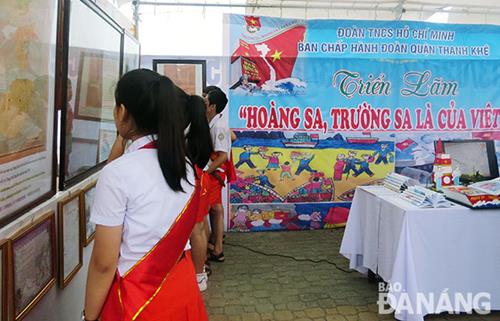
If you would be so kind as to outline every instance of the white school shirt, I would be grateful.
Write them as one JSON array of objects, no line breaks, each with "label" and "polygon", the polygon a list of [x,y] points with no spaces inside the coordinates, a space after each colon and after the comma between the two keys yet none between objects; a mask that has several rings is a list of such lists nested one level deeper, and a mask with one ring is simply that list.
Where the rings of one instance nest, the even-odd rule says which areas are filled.
[{"label": "white school shirt", "polygon": [[[194,187],[184,180],[181,184],[185,192],[174,192],[167,184],[160,168],[156,149],[139,149],[154,139],[150,135],[135,140],[127,149],[124,155],[105,166],[101,172],[96,187],[95,200],[92,208],[90,221],[96,224],[110,227],[117,226],[123,226],[122,242],[120,248],[120,255],[117,268],[122,276],[159,241],[168,230],[178,215],[183,209],[194,191]],[[188,180],[194,184],[194,174],[188,165]],[[189,241],[186,245],[186,249],[190,249]]]},{"label": "white school shirt", "polygon": [[217,152],[226,152],[229,158],[231,147],[231,134],[229,129],[227,125],[222,118],[222,114],[217,114],[211,121],[209,125],[210,129],[211,138],[213,143],[214,151]]}]

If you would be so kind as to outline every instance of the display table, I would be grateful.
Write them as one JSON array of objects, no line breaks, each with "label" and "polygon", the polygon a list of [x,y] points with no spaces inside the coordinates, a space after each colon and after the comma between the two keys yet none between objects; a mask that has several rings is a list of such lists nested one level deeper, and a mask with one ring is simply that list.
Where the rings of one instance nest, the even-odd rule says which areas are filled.
[{"label": "display table", "polygon": [[[389,293],[396,298],[396,302],[404,296],[409,299],[414,309],[413,314],[406,311],[396,311],[395,315],[398,320],[422,320],[425,315],[447,311],[443,303],[435,302],[433,307],[423,305],[422,313],[417,313],[417,296],[434,297],[438,301],[442,293],[447,293],[453,307],[464,305],[454,301],[458,297],[466,297],[469,292],[473,297],[481,293],[489,293],[491,297],[491,310],[500,310],[500,210],[474,210],[458,205],[451,208],[429,209],[421,209],[399,198],[398,194],[380,186],[357,187],[351,208],[341,247],[340,253],[350,260],[350,267],[366,274],[368,269],[376,273],[392,285],[396,285]],[[460,306],[460,312],[467,312]],[[484,298],[478,302],[485,302]]]}]

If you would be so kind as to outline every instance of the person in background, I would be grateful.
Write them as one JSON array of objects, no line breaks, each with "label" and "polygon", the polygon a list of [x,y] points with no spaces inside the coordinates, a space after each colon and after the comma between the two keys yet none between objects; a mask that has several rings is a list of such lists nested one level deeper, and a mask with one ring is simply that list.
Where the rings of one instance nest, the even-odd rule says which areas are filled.
[{"label": "person in background", "polygon": [[[184,114],[185,118],[190,120],[189,124],[186,123],[185,131],[187,144],[190,157],[196,165],[197,172],[197,176],[200,181],[207,182],[208,178],[203,170],[209,162],[210,156],[213,152],[213,148],[208,121],[206,115],[205,103],[203,98],[186,94],[182,89],[178,88],[178,91],[184,106],[189,107],[184,109]],[[208,190],[201,192],[204,196],[201,202],[196,222],[190,239],[192,248],[192,256],[195,269],[198,286],[201,291],[205,291],[208,286],[208,275],[205,263],[207,258],[208,236],[208,224],[205,219],[209,212]]]},{"label": "person in background", "polygon": [[[209,127],[206,115],[205,104],[203,98],[193,95],[189,95],[180,88],[176,86],[176,91],[184,109],[184,116],[186,120],[184,130],[187,145],[191,158],[197,166],[197,177],[201,182],[204,174],[202,170],[207,164],[213,150]],[[190,240],[192,249],[191,250],[194,265],[198,284],[200,291],[206,291],[208,284],[208,277],[207,272],[208,268],[205,264],[207,257],[208,235],[208,225],[206,221],[206,217],[209,212],[208,200],[205,196],[202,203],[201,201],[196,224],[194,227]],[[122,155],[125,149],[126,142],[119,134],[112,148],[108,159],[108,163]]]},{"label": "person in background", "polygon": [[222,118],[222,113],[226,106],[228,101],[227,96],[219,89],[214,89],[208,91],[204,98],[206,103],[206,112],[210,127],[210,132],[214,149],[214,153],[208,167],[205,171],[209,176],[209,194],[210,214],[213,242],[213,249],[211,249],[208,257],[210,261],[224,262],[223,245],[224,221],[224,210],[222,204],[222,189],[225,185],[227,171],[230,167],[229,156],[231,152],[231,147],[232,135],[227,125]]},{"label": "person in background", "polygon": [[[110,321],[127,319],[140,321],[157,320],[202,321],[209,320],[197,285],[188,241],[199,214],[202,189],[196,182],[195,167],[208,160],[207,152],[199,150],[197,155],[186,145],[184,129],[184,103],[171,80],[150,70],[139,69],[126,73],[118,82],[115,94],[116,104],[114,111],[115,123],[119,134],[110,159],[101,172],[96,188],[96,196],[91,213],[91,221],[96,224],[95,242],[89,265],[85,299],[84,320]],[[119,154],[127,139],[131,141],[124,154]],[[188,103],[201,105],[201,100],[194,98]]]}]

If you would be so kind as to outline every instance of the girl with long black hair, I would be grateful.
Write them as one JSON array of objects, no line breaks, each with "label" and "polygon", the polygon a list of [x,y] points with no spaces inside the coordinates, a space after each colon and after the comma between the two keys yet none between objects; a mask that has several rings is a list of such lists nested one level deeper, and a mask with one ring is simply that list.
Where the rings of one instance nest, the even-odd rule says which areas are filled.
[{"label": "girl with long black hair", "polygon": [[[118,82],[115,95],[116,105],[114,112],[115,122],[122,141],[132,141],[122,156],[114,150],[114,160],[106,165],[101,172],[96,189],[96,196],[90,219],[96,224],[95,242],[89,266],[85,304],[84,320],[124,320],[151,321],[156,320],[203,321],[208,319],[196,281],[194,268],[190,257],[188,240],[198,217],[200,209],[201,189],[195,174],[195,166],[205,166],[212,145],[202,146],[203,140],[194,132],[200,128],[189,116],[186,104],[197,104],[197,98],[184,98],[171,80],[150,70],[140,69],[126,73]],[[186,143],[186,139],[199,142],[193,145]],[[185,128],[190,121],[191,125],[186,135]]]}]

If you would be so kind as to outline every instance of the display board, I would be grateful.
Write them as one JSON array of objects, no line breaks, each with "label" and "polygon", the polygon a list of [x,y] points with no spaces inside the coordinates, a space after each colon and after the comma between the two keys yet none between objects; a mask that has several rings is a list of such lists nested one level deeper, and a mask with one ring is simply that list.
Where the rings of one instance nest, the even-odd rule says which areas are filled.
[{"label": "display board", "polygon": [[[60,188],[64,189],[80,181],[100,168],[109,155],[109,133],[116,133],[113,117],[113,110],[115,105],[114,94],[115,86],[120,77],[122,40],[122,30],[92,3],[84,0],[72,0],[68,22],[69,30],[68,49],[67,78],[65,82],[66,90],[66,107],[63,112],[64,134],[61,140],[62,149],[61,153]],[[107,133],[104,140],[102,133]]]},{"label": "display board", "polygon": [[201,96],[202,92],[206,85],[206,60],[179,60],[157,59],[153,59],[153,69],[162,75],[169,77],[175,84],[187,93],[191,95],[197,95]]},{"label": "display board", "polygon": [[124,33],[123,48],[123,62],[122,75],[129,71],[136,69],[140,67],[140,51],[141,49],[140,44],[137,39],[132,36],[126,32]]},{"label": "display board", "polygon": [[387,173],[410,166],[425,170],[431,169],[434,158],[434,141],[438,139],[495,139],[500,133],[500,27],[484,25],[475,26],[410,22],[327,20],[304,20],[234,15],[226,15],[228,54],[231,58],[229,73],[229,124],[239,137],[233,145],[233,154],[238,177],[229,190],[229,228],[238,230],[304,229],[337,226],[345,223],[346,213],[357,185],[378,184]]},{"label": "display board", "polygon": [[490,140],[456,140],[454,141],[442,141],[443,152],[450,155],[453,164],[460,170],[462,177],[466,176],[469,178],[476,177],[483,180],[492,179],[498,177],[499,173],[497,163],[494,141]]},{"label": "display board", "polygon": [[0,228],[37,204],[53,195],[55,191],[54,150],[54,121],[55,67],[56,53],[55,49],[58,6],[57,0],[34,0],[29,2],[9,1],[2,3],[0,17],[0,159]]}]

